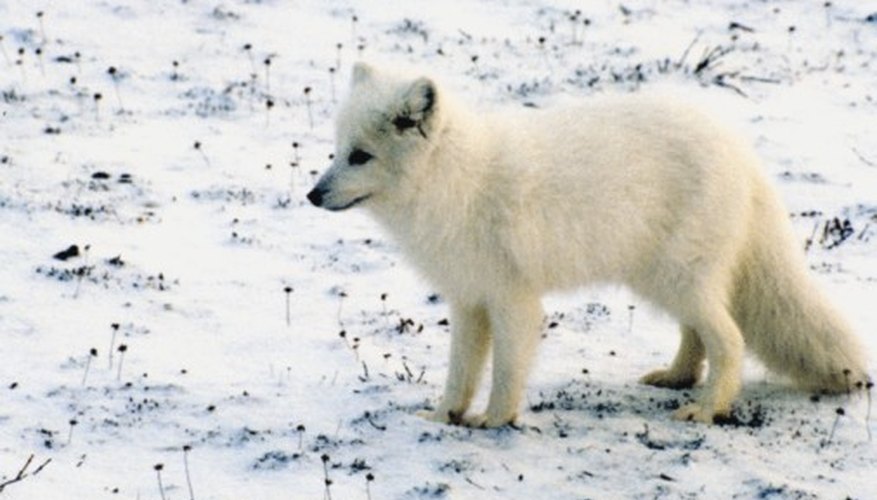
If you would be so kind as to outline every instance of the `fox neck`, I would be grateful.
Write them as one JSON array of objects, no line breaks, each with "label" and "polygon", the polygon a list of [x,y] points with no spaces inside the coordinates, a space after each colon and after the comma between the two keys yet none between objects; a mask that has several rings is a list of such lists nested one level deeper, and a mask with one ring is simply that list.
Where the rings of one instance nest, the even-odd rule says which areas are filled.
[{"label": "fox neck", "polygon": [[371,211],[422,271],[435,274],[429,277],[440,289],[443,276],[454,272],[455,255],[484,251],[492,246],[490,232],[497,228],[480,227],[486,223],[479,215],[489,201],[484,199],[485,183],[490,175],[491,159],[494,155],[493,141],[482,118],[473,116],[464,111],[456,111],[446,118],[444,126],[429,139],[437,142],[425,162],[413,169],[390,194],[370,205]]},{"label": "fox neck", "polygon": [[489,135],[485,134],[482,120],[466,110],[446,104],[443,126],[429,139],[434,145],[424,159],[422,164],[409,169],[396,187],[376,208],[376,215],[394,227],[401,227],[406,232],[410,232],[406,226],[413,224],[439,227],[445,224],[461,224],[463,220],[450,220],[467,216],[470,208],[476,204],[484,186],[483,179],[487,174],[486,164],[491,156],[490,151],[492,146]]}]

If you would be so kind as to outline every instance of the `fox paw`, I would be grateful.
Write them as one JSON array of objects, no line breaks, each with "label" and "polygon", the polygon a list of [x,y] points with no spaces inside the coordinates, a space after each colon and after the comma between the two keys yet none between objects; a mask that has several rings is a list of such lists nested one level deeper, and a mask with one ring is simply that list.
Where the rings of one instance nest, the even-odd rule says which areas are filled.
[{"label": "fox paw", "polygon": [[717,419],[726,419],[730,417],[730,410],[722,411],[718,411],[710,409],[699,403],[691,403],[683,406],[674,412],[673,417],[675,420],[697,422],[710,424],[714,423]]},{"label": "fox paw", "polygon": [[440,408],[435,410],[421,410],[416,413],[417,416],[433,422],[454,425],[465,425],[461,414],[450,410],[445,410]]},{"label": "fox paw", "polygon": [[486,413],[465,415],[459,412],[445,410],[440,408],[433,411],[427,410],[418,411],[416,415],[427,420],[444,424],[462,426],[472,428],[496,428],[514,424],[515,416],[507,417],[497,417],[489,415]]},{"label": "fox paw", "polygon": [[498,417],[485,413],[483,414],[467,415],[462,418],[461,425],[472,428],[489,429],[503,427],[508,425],[514,427],[515,416],[505,417]]},{"label": "fox paw", "polygon": [[640,378],[640,383],[657,387],[673,389],[685,389],[693,387],[697,381],[697,377],[690,374],[679,374],[667,369],[662,369],[651,372]]}]

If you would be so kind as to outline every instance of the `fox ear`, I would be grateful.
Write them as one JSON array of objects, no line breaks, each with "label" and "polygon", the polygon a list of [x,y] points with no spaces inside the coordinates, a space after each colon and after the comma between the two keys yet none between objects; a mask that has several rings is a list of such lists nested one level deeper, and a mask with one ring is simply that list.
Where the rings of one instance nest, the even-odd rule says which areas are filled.
[{"label": "fox ear", "polygon": [[431,114],[435,106],[436,96],[436,88],[434,83],[429,79],[425,77],[421,77],[412,83],[407,93],[407,105],[413,114],[422,114],[424,118]]},{"label": "fox ear", "polygon": [[403,104],[399,113],[393,117],[392,122],[397,131],[401,133],[414,128],[426,139],[426,129],[428,129],[436,107],[437,92],[435,84],[428,78],[423,77],[414,81],[403,94]]},{"label": "fox ear", "polygon": [[373,74],[373,70],[371,66],[365,63],[361,62],[356,62],[353,67],[352,74],[352,83],[354,86],[367,80],[371,78]]}]

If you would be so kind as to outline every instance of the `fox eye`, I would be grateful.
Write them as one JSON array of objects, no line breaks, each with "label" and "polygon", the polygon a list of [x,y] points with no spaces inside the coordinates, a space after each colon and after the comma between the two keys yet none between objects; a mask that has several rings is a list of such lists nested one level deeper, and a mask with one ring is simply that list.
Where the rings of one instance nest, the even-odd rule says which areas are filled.
[{"label": "fox eye", "polygon": [[370,161],[374,156],[367,152],[360,149],[355,149],[349,154],[348,161],[349,165],[354,166],[358,165],[362,165]]}]

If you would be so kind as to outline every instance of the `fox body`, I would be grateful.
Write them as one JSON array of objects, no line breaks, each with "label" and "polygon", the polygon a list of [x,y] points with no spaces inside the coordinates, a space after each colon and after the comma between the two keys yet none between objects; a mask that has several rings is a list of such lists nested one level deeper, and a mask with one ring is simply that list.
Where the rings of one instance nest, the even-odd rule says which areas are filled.
[{"label": "fox body", "polygon": [[[708,422],[729,414],[740,389],[744,348],[748,345],[771,370],[786,375],[808,390],[844,392],[867,379],[862,351],[849,328],[813,284],[781,201],[760,171],[758,159],[747,145],[717,124],[685,106],[634,96],[595,99],[555,109],[486,113],[469,110],[428,78],[405,78],[358,63],[354,68],[351,93],[336,119],[336,159],[308,196],[312,204],[335,211],[362,205],[394,236],[411,262],[445,295],[451,307],[452,333],[450,364],[443,399],[426,417],[444,422],[494,428],[515,420],[544,317],[540,297],[546,292],[605,282],[623,284],[674,316],[681,324],[682,344],[670,367],[643,376],[644,384],[684,389],[702,381],[706,360],[709,368],[701,398],[675,412],[675,418]],[[485,413],[467,412],[490,352],[493,356],[492,386]]]}]

